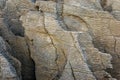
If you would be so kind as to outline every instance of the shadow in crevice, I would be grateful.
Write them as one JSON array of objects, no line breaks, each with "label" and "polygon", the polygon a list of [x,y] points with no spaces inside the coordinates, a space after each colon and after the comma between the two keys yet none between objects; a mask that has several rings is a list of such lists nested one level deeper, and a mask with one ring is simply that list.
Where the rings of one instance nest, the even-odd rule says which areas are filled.
[{"label": "shadow in crevice", "polygon": [[30,0],[34,3],[37,1],[35,0]]},{"label": "shadow in crevice", "polygon": [[22,25],[22,22],[19,20],[20,16],[21,15],[17,14],[17,11],[14,11],[12,12],[8,10],[5,10],[3,16],[2,14],[3,22],[0,22],[4,24],[2,25],[1,23],[0,28],[0,36],[2,36],[6,42],[10,45],[11,49],[11,55],[17,59],[21,62],[21,70],[22,80],[36,80],[35,73],[35,64],[33,60],[30,55],[31,55],[27,41],[25,38],[25,34],[23,33],[25,33],[24,28]]},{"label": "shadow in crevice", "polygon": [[120,65],[119,62],[120,58],[119,58],[117,53],[114,51],[112,51],[110,47],[109,48],[107,44],[105,44],[97,39],[96,40],[95,38],[93,43],[96,48],[100,51],[104,53],[110,54],[112,57],[111,63],[113,67],[114,68],[108,68],[104,70],[109,73],[112,77],[113,78],[120,80],[118,79],[120,79],[119,72],[120,68],[119,70]]},{"label": "shadow in crevice", "polygon": [[112,6],[107,4],[108,0],[102,0],[100,1],[101,7],[102,7],[104,11],[112,12]]},{"label": "shadow in crevice", "polygon": [[7,28],[16,36],[24,37],[24,28],[22,26],[22,22],[18,19],[13,19],[7,20],[9,19],[4,19],[4,22],[8,25]]}]

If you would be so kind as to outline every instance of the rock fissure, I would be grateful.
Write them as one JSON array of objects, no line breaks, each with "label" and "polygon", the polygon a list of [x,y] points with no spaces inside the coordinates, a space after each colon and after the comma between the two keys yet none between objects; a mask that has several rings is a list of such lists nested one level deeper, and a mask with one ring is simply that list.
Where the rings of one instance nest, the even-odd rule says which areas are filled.
[{"label": "rock fissure", "polygon": [[74,73],[71,63],[69,61],[69,63],[72,73],[71,73],[74,79],[75,80],[77,80],[74,74]]},{"label": "rock fissure", "polygon": [[[0,3],[0,37],[0,52],[0,66],[2,69],[0,67],[0,80],[10,80],[8,79],[15,80],[120,80],[120,75],[119,68],[120,66],[119,58],[120,49],[119,51],[120,43],[120,28],[119,30],[120,20],[119,22],[120,17],[119,13],[120,13],[119,5],[120,1],[118,0],[1,0]],[[3,41],[7,44],[1,43]],[[1,36],[3,39],[2,41]]]},{"label": "rock fissure", "polygon": [[57,68],[58,73],[56,75],[52,80],[58,80],[59,79],[61,75],[58,62],[58,49],[54,43],[54,41],[50,34],[49,35],[49,31],[46,29],[45,20],[45,13],[43,13],[44,18],[43,16],[43,18],[44,28],[51,41],[51,43],[55,49],[55,56],[56,54],[55,58],[56,56],[55,61]]}]

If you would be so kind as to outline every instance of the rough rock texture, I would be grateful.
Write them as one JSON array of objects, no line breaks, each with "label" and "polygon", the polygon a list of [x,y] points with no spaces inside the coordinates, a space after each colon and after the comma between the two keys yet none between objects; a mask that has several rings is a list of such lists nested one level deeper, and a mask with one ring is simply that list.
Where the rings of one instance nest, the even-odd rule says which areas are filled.
[{"label": "rough rock texture", "polygon": [[[7,50],[6,44],[2,38],[0,36],[0,80],[20,80],[20,79],[16,73],[18,72],[16,71],[17,70],[21,69],[19,67],[20,67],[20,63],[17,61],[19,60],[17,60],[10,55]],[[15,68],[14,69],[15,65],[20,69],[17,69],[15,70]]]},{"label": "rough rock texture", "polygon": [[120,23],[120,8],[119,10],[120,4],[120,0],[1,0],[0,3],[0,61],[0,80],[120,80]]}]

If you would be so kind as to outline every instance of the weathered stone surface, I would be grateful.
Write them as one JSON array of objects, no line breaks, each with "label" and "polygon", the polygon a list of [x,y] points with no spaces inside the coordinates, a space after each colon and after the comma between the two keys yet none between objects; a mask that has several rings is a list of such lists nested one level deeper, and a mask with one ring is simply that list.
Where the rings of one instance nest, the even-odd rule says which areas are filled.
[{"label": "weathered stone surface", "polygon": [[0,0],[0,10],[4,9],[5,5],[7,0]]},{"label": "weathered stone surface", "polygon": [[[35,49],[33,54],[32,52],[31,55],[34,60],[36,64],[36,79],[39,80],[40,80],[59,79],[61,76],[61,80],[64,80],[70,77],[76,78],[79,79],[80,77],[84,79],[88,79],[93,80],[95,79],[89,69],[86,63],[82,53],[79,49],[79,47],[78,43],[74,43],[77,42],[76,36],[77,38],[77,33],[67,32],[66,32],[62,29],[61,29],[57,23],[57,20],[55,20],[55,16],[52,14],[48,13],[30,12],[24,17],[24,15],[21,19],[23,20],[23,26],[24,26],[26,31],[26,35],[31,42],[30,41],[31,45],[30,46]],[[44,33],[39,31],[40,32],[34,32],[40,27],[44,29],[42,30],[46,31]],[[43,19],[43,21],[42,23],[38,24],[39,22],[36,18],[36,17],[39,19]],[[73,74],[71,73],[70,75],[66,74],[66,71],[72,71],[73,73]],[[34,24],[32,25],[28,22],[32,23],[37,22],[37,24],[36,25]],[[86,77],[82,76],[81,74],[86,75]],[[81,72],[82,68],[84,72]],[[35,25],[36,27],[34,27],[32,26]],[[37,25],[39,27],[37,28]],[[69,79],[72,80],[72,79],[73,78]],[[32,36],[35,35],[37,36]],[[38,62],[41,61],[43,62]],[[42,72],[40,71],[43,70]],[[63,75],[62,73],[63,71]],[[38,16],[40,17],[37,17]],[[39,73],[40,72],[42,73]]]},{"label": "weathered stone surface", "polygon": [[[14,58],[11,56],[10,55],[7,50],[7,49],[6,45],[4,41],[0,36],[0,80],[20,80],[20,78],[17,74],[15,67],[14,65],[13,67],[13,64],[15,61],[17,66],[18,64],[20,68],[20,65],[18,61]],[[17,64],[17,62],[18,62],[18,63]]]},{"label": "weathered stone surface", "polygon": [[[31,11],[21,17],[22,22],[25,29],[25,34],[29,41],[29,45],[31,46],[31,55],[34,60],[36,64],[36,74],[37,80],[50,80],[48,79],[72,80],[76,79],[77,80],[81,79],[86,80],[94,80],[96,76],[99,80],[105,79],[109,79],[114,80],[110,74],[105,71],[105,69],[110,68],[112,68],[111,62],[112,58],[108,53],[104,53],[98,50],[99,48],[98,49],[93,46],[96,45],[92,43],[93,39],[101,38],[102,43],[108,44],[108,48],[107,46],[104,47],[112,51],[111,44],[114,47],[114,38],[116,34],[113,29],[113,34],[111,34],[109,23],[107,23],[111,18],[114,22],[116,20],[108,13],[103,11],[91,10],[84,8],[81,4],[77,5],[73,4],[73,2],[75,3],[75,1],[69,1],[61,2],[63,1],[57,1],[57,3],[52,1],[39,1],[35,3],[37,4],[35,5],[39,7],[39,12],[37,11]],[[92,31],[92,34],[96,37],[94,38],[90,37],[89,31]],[[112,39],[111,40],[113,44],[109,42],[104,42],[108,39]],[[45,70],[41,72],[42,71],[45,67]],[[59,6],[61,6],[62,4],[63,8]],[[59,14],[64,13],[61,15]],[[94,75],[90,74],[93,73]],[[77,2],[76,4],[80,2]],[[92,21],[94,22],[89,22]],[[117,28],[112,28],[115,29]],[[78,55],[80,54],[81,56]],[[38,62],[41,61],[43,62]],[[86,76],[88,77],[83,77]]]},{"label": "weathered stone surface", "polygon": [[5,23],[1,17],[0,22],[0,34],[4,39],[11,47],[12,51],[11,50],[11,55],[17,58],[21,63],[21,70],[22,68],[21,72],[23,73],[22,76],[23,79],[29,79],[34,80],[34,71],[33,73],[34,69],[34,63],[30,57],[30,53],[28,47],[28,45],[24,37],[16,36],[11,32],[9,28],[6,28],[9,26],[5,26],[8,24],[5,24]]},{"label": "weathered stone surface", "polygon": [[6,2],[6,6],[3,8],[2,13],[3,11],[0,21],[1,25],[0,23],[0,34],[4,39],[10,46],[12,50],[11,55],[18,59],[21,63],[21,75],[23,80],[35,80],[35,75],[34,68],[35,70],[34,62],[31,58],[30,55],[30,51],[28,47],[29,47],[27,43],[25,38],[23,37],[24,35],[24,27],[23,29],[21,21],[19,21],[20,14],[21,15],[25,13],[31,9],[32,11],[34,8],[33,2],[32,4],[30,0],[7,0]]},{"label": "weathered stone surface", "polygon": [[101,6],[100,5],[99,0],[83,0],[85,1],[81,0],[64,0],[64,4],[72,5],[73,6],[82,7],[88,9],[93,9],[102,10]]},{"label": "weathered stone surface", "polygon": [[[7,63],[4,70],[5,74],[1,73],[1,69],[3,72],[3,68],[0,68],[0,76],[0,80],[9,80],[7,79],[3,79],[4,76],[16,79],[9,79],[12,80],[69,80],[119,80],[120,78],[120,38],[120,27],[119,29],[120,21],[120,9],[119,0],[0,0],[0,36],[2,37],[0,43],[4,41],[6,48],[6,55],[1,54],[0,57],[1,62],[0,66],[4,66],[3,62]],[[0,46],[0,51],[2,51],[1,44]],[[6,75],[6,70],[9,72]],[[13,71],[9,68],[12,67]],[[17,64],[21,64],[21,66]]]}]

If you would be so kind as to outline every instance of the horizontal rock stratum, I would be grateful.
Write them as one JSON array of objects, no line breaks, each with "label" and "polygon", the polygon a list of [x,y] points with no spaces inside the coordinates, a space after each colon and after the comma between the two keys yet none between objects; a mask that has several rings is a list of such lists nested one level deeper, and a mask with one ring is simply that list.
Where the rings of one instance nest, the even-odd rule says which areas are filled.
[{"label": "horizontal rock stratum", "polygon": [[0,0],[0,80],[120,80],[120,0]]}]

